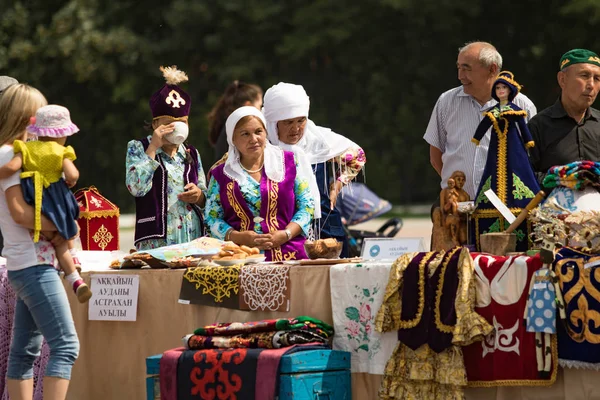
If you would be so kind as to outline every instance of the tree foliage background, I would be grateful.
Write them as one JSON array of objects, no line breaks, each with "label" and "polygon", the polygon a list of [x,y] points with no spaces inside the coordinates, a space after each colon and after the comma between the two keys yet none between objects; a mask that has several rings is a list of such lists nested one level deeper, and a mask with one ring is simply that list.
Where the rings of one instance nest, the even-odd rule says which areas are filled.
[{"label": "tree foliage background", "polygon": [[125,212],[134,210],[134,202],[124,185],[126,142],[145,136],[144,124],[151,119],[148,103],[149,96],[164,84],[158,66],[176,64],[191,77],[184,86],[193,98],[190,141],[200,150],[205,170],[214,162],[213,149],[208,145],[206,115],[228,83],[236,79],[256,83],[265,90],[280,81],[303,84],[311,99],[310,119],[351,138],[364,148],[367,154],[366,183],[381,196],[396,204],[429,203],[437,196],[439,180],[430,165],[428,147],[422,138],[435,102],[442,92],[458,85],[455,65],[458,47],[470,40],[486,40],[494,44],[504,57],[504,68],[512,70],[540,111],[554,102],[558,93],[556,78],[559,57],[568,49],[579,47],[600,51],[600,40],[594,35],[600,18],[600,3],[594,0],[533,0],[521,2],[483,2],[447,0],[383,0],[359,1],[343,0],[306,1],[232,0],[122,0],[116,1],[84,0],[0,0],[0,72],[39,88],[51,103],[65,105],[82,131],[69,141],[76,149],[81,177],[78,187],[94,185]]}]

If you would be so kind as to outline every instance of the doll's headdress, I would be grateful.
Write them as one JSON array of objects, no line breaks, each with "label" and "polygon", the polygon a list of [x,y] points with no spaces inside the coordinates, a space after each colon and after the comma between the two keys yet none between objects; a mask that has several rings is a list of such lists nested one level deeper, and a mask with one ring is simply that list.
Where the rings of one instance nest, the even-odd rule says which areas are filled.
[{"label": "doll's headdress", "polygon": [[34,118],[32,118],[31,123],[26,129],[29,132],[39,137],[61,138],[70,136],[79,131],[79,129],[71,120],[69,110],[63,106],[55,105],[47,105],[38,109]]},{"label": "doll's headdress", "polygon": [[500,101],[496,94],[496,86],[499,82],[505,85],[509,88],[510,92],[509,97],[508,95],[508,100],[511,101],[515,98],[520,91],[522,87],[514,78],[514,74],[509,71],[503,71],[499,73],[499,74],[492,87],[492,96],[495,100]]},{"label": "doll's headdress", "polygon": [[178,70],[176,66],[166,67],[161,66],[160,71],[162,72],[166,82],[161,89],[154,93],[151,97],[149,103],[153,118],[154,120],[163,116],[169,116],[175,119],[180,119],[189,115],[191,103],[191,98],[183,89],[178,86],[179,83],[188,81],[188,77],[185,72]]}]

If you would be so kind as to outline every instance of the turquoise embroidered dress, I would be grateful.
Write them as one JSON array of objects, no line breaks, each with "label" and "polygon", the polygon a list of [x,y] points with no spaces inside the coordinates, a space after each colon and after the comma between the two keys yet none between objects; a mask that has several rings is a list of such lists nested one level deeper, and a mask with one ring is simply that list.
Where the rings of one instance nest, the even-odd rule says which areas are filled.
[{"label": "turquoise embroidered dress", "polygon": [[[232,227],[224,221],[224,212],[220,197],[220,186],[213,176],[211,177],[208,188],[206,208],[204,213],[206,226],[213,236],[219,239],[224,240],[226,232]],[[314,199],[310,195],[307,181],[296,176],[294,184],[295,202],[295,207],[296,211],[291,221],[297,223],[302,229],[304,236],[308,236],[308,232],[313,219],[314,209]],[[247,203],[248,207],[254,216],[259,216],[261,207],[260,184],[244,171],[247,176],[247,184],[239,187],[243,196]],[[259,234],[263,233],[260,222],[254,221],[254,231]],[[299,165],[296,159],[295,159],[296,167]]]},{"label": "turquoise embroidered dress", "polygon": [[[138,250],[151,249],[168,245],[187,242],[202,236],[201,222],[189,204],[179,200],[176,196],[184,191],[183,171],[185,166],[186,154],[185,147],[180,145],[174,157],[170,157],[160,148],[155,152],[161,155],[167,171],[167,197],[168,201],[167,216],[167,239],[150,239],[139,242],[136,246]],[[157,161],[147,156],[140,141],[133,140],[128,143],[126,159],[126,184],[129,191],[132,195],[138,197],[143,196],[151,190],[153,175],[159,165]],[[201,160],[198,158],[198,186],[206,195],[206,182]],[[148,136],[149,141],[152,136]]]}]

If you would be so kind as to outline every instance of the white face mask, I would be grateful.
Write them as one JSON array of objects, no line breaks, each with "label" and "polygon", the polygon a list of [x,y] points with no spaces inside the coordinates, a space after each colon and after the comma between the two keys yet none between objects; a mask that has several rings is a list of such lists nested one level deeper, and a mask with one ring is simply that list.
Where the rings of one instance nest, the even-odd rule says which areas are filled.
[{"label": "white face mask", "polygon": [[184,122],[180,121],[176,121],[174,124],[174,131],[169,134],[164,136],[165,139],[174,144],[178,145],[183,143],[187,138],[189,133],[189,129],[188,125]]}]

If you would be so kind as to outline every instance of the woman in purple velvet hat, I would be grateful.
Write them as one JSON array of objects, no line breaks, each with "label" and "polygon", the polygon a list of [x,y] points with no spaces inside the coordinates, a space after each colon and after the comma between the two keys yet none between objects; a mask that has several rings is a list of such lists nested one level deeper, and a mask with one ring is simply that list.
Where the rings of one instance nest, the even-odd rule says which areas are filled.
[{"label": "woman in purple velvet hat", "polygon": [[250,247],[258,247],[263,250],[268,261],[296,260],[308,258],[303,247],[314,213],[314,198],[310,195],[309,182],[297,175],[297,162],[294,154],[272,145],[267,141],[266,124],[264,117],[260,111],[250,106],[243,106],[234,111],[226,121],[226,131],[229,148],[227,161],[213,169],[208,188],[205,215],[207,227],[214,237]]},{"label": "woman in purple velvet hat", "polygon": [[166,83],[161,89],[153,94],[150,100],[150,106],[152,113],[152,134],[140,140],[133,140],[128,143],[126,162],[126,182],[129,192],[135,197],[136,203],[135,245],[138,251],[187,242],[202,236],[204,232],[201,207],[205,200],[205,176],[198,151],[186,141],[189,132],[188,119],[192,98],[177,84],[188,80],[187,75],[175,67],[161,67]]}]

